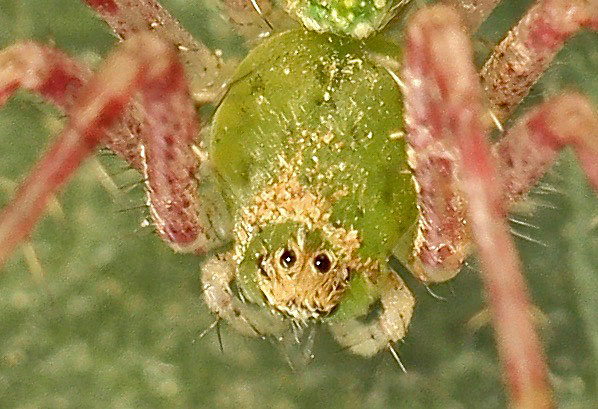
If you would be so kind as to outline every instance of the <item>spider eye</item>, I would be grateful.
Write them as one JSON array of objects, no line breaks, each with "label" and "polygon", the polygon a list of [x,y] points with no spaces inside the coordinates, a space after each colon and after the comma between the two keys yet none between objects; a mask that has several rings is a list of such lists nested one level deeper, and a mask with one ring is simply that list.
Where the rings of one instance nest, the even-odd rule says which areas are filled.
[{"label": "spider eye", "polygon": [[326,254],[322,253],[315,257],[313,262],[316,269],[321,273],[327,273],[330,269],[332,264],[329,257]]},{"label": "spider eye", "polygon": [[284,268],[287,269],[292,267],[296,261],[296,256],[294,251],[293,250],[285,249],[280,256],[279,261],[280,265]]}]

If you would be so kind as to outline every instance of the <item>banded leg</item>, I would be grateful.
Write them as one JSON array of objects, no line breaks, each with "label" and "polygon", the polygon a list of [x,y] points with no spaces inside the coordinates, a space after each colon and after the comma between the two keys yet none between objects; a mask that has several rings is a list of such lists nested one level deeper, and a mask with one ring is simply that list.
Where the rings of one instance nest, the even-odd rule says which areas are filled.
[{"label": "banded leg", "polygon": [[76,95],[83,85],[87,83],[92,74],[90,69],[85,65],[72,59],[62,52],[56,49],[31,42],[25,42],[6,48],[0,52],[0,106],[4,104],[17,89],[23,88],[36,93],[48,100],[64,111],[68,110],[74,103]]},{"label": "banded leg", "polygon": [[[466,111],[476,99],[478,85],[456,80],[462,78],[458,66],[455,72],[449,72],[446,62],[453,59],[469,63],[469,43],[462,44],[455,41],[455,36],[462,37],[461,29],[449,8],[437,8],[430,11],[420,11],[418,16],[430,15],[433,19],[427,24],[422,16],[412,22],[408,31],[405,60],[403,73],[407,128],[408,151],[410,164],[414,172],[418,191],[418,205],[421,213],[412,257],[403,261],[416,277],[424,282],[442,282],[454,277],[458,272],[470,250],[470,236],[466,226],[466,207],[461,190],[459,168],[459,149],[451,142],[449,132],[454,119],[470,113]],[[439,27],[434,24],[439,15],[444,15],[454,24],[453,31],[448,37],[444,25]],[[446,95],[450,81],[463,88],[460,95]]]},{"label": "banded leg", "polygon": [[[186,69],[186,74],[189,80],[193,99],[201,104],[215,101],[220,95],[224,88],[224,78],[228,77],[228,73],[223,73],[223,65],[221,59],[207,47],[193,38],[180,24],[176,19],[155,0],[83,0],[96,11],[101,18],[105,20],[120,39],[125,40],[138,33],[146,31],[153,31],[166,41],[175,45],[180,58]],[[227,69],[233,68],[227,65]]]},{"label": "banded leg", "polygon": [[594,189],[598,191],[598,113],[586,97],[575,93],[569,93],[552,98],[529,112],[520,119],[493,148],[493,154],[498,164],[503,185],[506,203],[513,203],[530,190],[552,165],[561,149],[567,146],[572,146],[576,153],[580,163]]},{"label": "banded leg", "polygon": [[235,279],[235,264],[230,253],[222,255],[216,255],[207,261],[202,268],[202,279],[203,291],[206,303],[212,312],[218,317],[225,320],[238,331],[246,335],[253,336],[280,335],[286,330],[288,326],[281,317],[277,317],[266,310],[255,305],[245,303],[233,294],[230,285]]},{"label": "banded leg", "polygon": [[[457,183],[458,177],[454,164],[458,154],[456,147],[429,137],[428,133],[439,136],[442,126],[438,112],[444,110],[443,102],[439,99],[433,83],[417,85],[423,92],[408,89],[411,84],[407,81],[407,96],[429,96],[429,100],[415,101],[411,110],[412,122],[427,126],[414,126],[409,135],[410,142],[416,154],[411,156],[420,190],[420,206],[423,215],[418,237],[414,259],[407,262],[417,277],[426,282],[445,281],[455,275],[470,250],[468,244],[470,240],[464,225],[464,207]],[[498,46],[482,70],[481,77],[488,95],[492,111],[500,121],[504,120],[527,93],[566,41],[583,27],[598,28],[598,3],[582,0],[540,0],[532,7],[521,21]],[[508,185],[514,180],[517,185],[506,186],[512,200],[527,192],[553,160],[545,157],[544,163],[528,164],[528,172],[517,175],[518,169],[506,170],[505,178]],[[444,0],[451,3],[458,2],[469,12],[476,14],[477,7],[488,12],[492,9],[492,0],[481,0],[470,3],[459,0]],[[449,60],[450,55],[441,56],[440,65]],[[443,39],[430,40],[439,42]]]},{"label": "banded leg", "polygon": [[[35,93],[52,103],[66,114],[74,104],[76,100],[76,96],[84,84],[88,82],[92,75],[92,71],[83,63],[73,59],[61,51],[51,47],[31,42],[24,42],[7,48],[0,52],[0,107],[17,90],[21,88]],[[128,162],[130,166],[141,172],[143,169],[140,152],[140,129],[138,125],[141,115],[128,108],[120,122],[111,127],[103,141],[106,146]]]},{"label": "banded leg", "polygon": [[[147,138],[148,160],[145,167],[148,175],[148,183],[153,189],[151,200],[152,211],[158,231],[165,240],[175,247],[185,247],[197,252],[206,250],[215,241],[204,228],[200,205],[195,197],[194,173],[196,164],[190,147],[196,128],[195,112],[189,96],[181,66],[174,51],[151,35],[143,34],[133,37],[108,59],[97,74],[82,86],[82,70],[66,57],[50,49],[32,45],[28,46],[40,53],[38,57],[49,56],[54,63],[49,70],[25,71],[32,77],[22,76],[19,65],[24,59],[15,58],[11,51],[0,58],[0,82],[5,98],[19,86],[26,86],[48,97],[61,88],[65,93],[61,97],[64,105],[72,96],[66,83],[81,86],[72,107],[67,111],[69,122],[54,144],[34,169],[11,202],[0,215],[0,265],[18,244],[26,237],[43,211],[49,196],[64,184],[83,160],[93,153],[108,129],[120,116],[133,95],[138,92],[143,96],[140,100],[147,115]],[[58,75],[60,66],[64,68],[62,75]],[[44,84],[53,84],[45,89]]]},{"label": "banded leg", "polygon": [[339,323],[331,323],[331,332],[340,345],[346,347],[354,353],[364,356],[373,356],[381,350],[390,346],[404,337],[411,319],[415,303],[415,299],[400,277],[392,271],[384,280],[388,281],[379,287],[383,289],[379,300],[382,305],[382,312],[376,320],[366,323],[356,319],[344,320]]},{"label": "banded leg", "polygon": [[427,153],[430,146],[442,144],[450,150],[458,161],[462,195],[467,199],[467,216],[468,228],[474,238],[483,267],[482,276],[489,298],[499,353],[503,362],[508,387],[513,405],[519,408],[552,408],[550,388],[547,379],[547,370],[540,343],[530,318],[526,289],[516,251],[504,218],[505,212],[501,187],[485,135],[481,90],[472,60],[472,54],[465,31],[453,11],[447,8],[436,7],[419,12],[411,23],[407,32],[407,40],[405,81],[408,91],[406,105],[409,121],[410,143],[415,151]]},{"label": "banded leg", "polygon": [[584,28],[598,30],[598,3],[594,0],[538,0],[495,49],[481,71],[480,75],[492,112],[501,123],[505,120],[528,93],[530,89],[538,80],[568,39]]}]

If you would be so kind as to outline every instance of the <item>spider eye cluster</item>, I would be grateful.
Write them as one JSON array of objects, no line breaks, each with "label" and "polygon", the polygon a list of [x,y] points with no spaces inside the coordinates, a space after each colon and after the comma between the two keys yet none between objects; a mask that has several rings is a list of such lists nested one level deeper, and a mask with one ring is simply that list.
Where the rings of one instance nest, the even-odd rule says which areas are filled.
[{"label": "spider eye cluster", "polygon": [[[318,272],[323,274],[329,272],[333,266],[333,256],[324,251],[322,251],[314,255],[310,262],[311,262],[313,269]],[[279,250],[278,262],[281,267],[286,270],[293,268],[297,261],[297,255],[294,250],[286,248]]]},{"label": "spider eye cluster", "polygon": [[286,5],[287,12],[292,15],[297,16],[303,23],[307,29],[319,32],[331,32],[338,35],[347,35],[359,39],[363,39],[383,28],[402,6],[410,2],[412,0],[287,0]]},{"label": "spider eye cluster", "polygon": [[349,269],[334,251],[323,245],[303,245],[290,241],[272,251],[258,257],[257,285],[268,304],[277,310],[289,316],[303,321],[314,318],[320,318],[327,315],[335,309],[349,284],[351,275]]}]

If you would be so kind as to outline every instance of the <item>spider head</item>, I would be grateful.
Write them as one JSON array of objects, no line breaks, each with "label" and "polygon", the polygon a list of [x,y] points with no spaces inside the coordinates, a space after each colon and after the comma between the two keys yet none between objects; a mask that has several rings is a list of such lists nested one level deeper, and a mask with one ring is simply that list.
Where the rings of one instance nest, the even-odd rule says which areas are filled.
[{"label": "spider head", "polygon": [[333,252],[322,247],[317,249],[303,249],[296,243],[291,242],[286,246],[282,247],[260,259],[258,265],[259,272],[258,279],[258,286],[268,301],[273,307],[287,315],[303,321],[310,318],[318,318],[328,315],[338,304],[349,282],[350,276],[350,270],[341,264]]},{"label": "spider head", "polygon": [[253,288],[253,292],[268,304],[275,310],[298,321],[304,321],[326,317],[337,307],[350,283],[351,275],[349,256],[344,250],[327,239],[325,232],[316,228],[309,229],[300,223],[287,222],[268,226],[254,236],[247,250],[246,255],[240,265],[240,281],[245,283],[243,290],[247,292],[248,286]]},{"label": "spider head", "polygon": [[330,32],[340,35],[347,35],[359,39],[363,39],[380,30],[394,17],[399,9],[411,0],[286,0],[286,9],[292,16],[296,16],[304,24],[307,29],[319,32]]}]

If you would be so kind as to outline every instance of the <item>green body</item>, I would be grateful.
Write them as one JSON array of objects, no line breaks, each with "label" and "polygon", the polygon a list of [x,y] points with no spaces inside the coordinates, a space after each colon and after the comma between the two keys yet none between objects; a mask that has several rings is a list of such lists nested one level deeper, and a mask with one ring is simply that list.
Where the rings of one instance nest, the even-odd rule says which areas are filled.
[{"label": "green body", "polygon": [[296,16],[309,29],[318,32],[330,32],[340,35],[346,35],[361,39],[365,38],[384,27],[388,22],[409,0],[288,0],[285,7],[289,13]]},{"label": "green body", "polygon": [[[386,68],[376,62],[388,57],[396,61],[398,54],[397,46],[375,38],[366,42],[298,30],[277,35],[254,49],[240,65],[229,90],[214,118],[210,150],[214,170],[222,182],[223,194],[235,221],[240,217],[243,210],[267,185],[279,177],[282,162],[294,167],[301,185],[322,197],[331,205],[330,224],[358,231],[360,245],[355,257],[376,260],[384,266],[398,244],[403,253],[409,251],[413,243],[413,227],[418,217],[414,184],[407,161],[402,98],[398,85]],[[261,241],[286,241],[285,235],[293,234],[293,229],[287,228],[275,235],[270,234]],[[381,49],[395,51],[390,55],[377,53]]]}]

